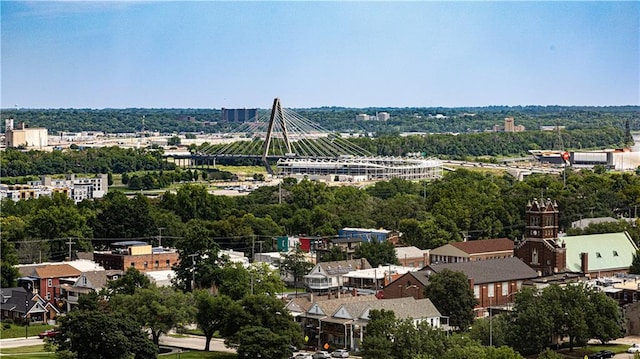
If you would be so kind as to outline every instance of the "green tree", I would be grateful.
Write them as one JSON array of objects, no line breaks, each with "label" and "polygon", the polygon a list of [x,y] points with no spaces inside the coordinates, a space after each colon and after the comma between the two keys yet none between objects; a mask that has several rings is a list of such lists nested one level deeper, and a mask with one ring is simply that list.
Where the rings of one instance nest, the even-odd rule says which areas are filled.
[{"label": "green tree", "polygon": [[470,338],[478,341],[483,345],[487,346],[491,345],[497,347],[503,346],[508,344],[507,340],[508,326],[509,325],[507,315],[495,315],[491,318],[483,318],[475,320],[469,333]]},{"label": "green tree", "polygon": [[238,357],[259,358],[288,359],[292,354],[290,347],[290,339],[287,335],[283,335],[266,327],[256,326],[246,326],[239,331],[236,336],[237,349]]},{"label": "green tree", "polygon": [[548,348],[546,349],[538,355],[537,359],[564,359],[565,357]]},{"label": "green tree", "polygon": [[396,256],[394,245],[389,241],[381,242],[375,240],[371,242],[362,242],[356,249],[354,255],[355,258],[366,258],[374,269],[380,265],[393,264],[399,264],[398,260]]},{"label": "green tree", "polygon": [[640,250],[639,248],[633,256],[633,260],[629,270],[630,275],[631,274],[640,274]]},{"label": "green tree", "polygon": [[367,335],[364,337],[362,345],[364,359],[395,359],[393,344],[392,339],[394,338],[396,323],[395,315],[393,311],[383,310],[371,310],[369,313],[369,320],[367,324]]},{"label": "green tree", "polygon": [[52,339],[57,346],[57,352],[72,352],[79,358],[94,359],[128,359],[133,356],[137,359],[146,359],[155,358],[157,354],[157,348],[142,330],[140,326],[126,315],[115,313],[107,313],[101,311],[75,310],[60,318],[60,326],[61,334]]},{"label": "green tree", "polygon": [[624,334],[622,330],[623,326],[623,321],[620,308],[615,300],[607,296],[605,293],[593,290],[588,293],[589,301],[589,307],[586,311],[586,315],[587,325],[589,329],[589,337],[600,340],[603,344],[615,339],[622,337]]},{"label": "green tree", "polygon": [[181,327],[190,322],[195,312],[195,308],[189,295],[169,287],[165,287],[159,288],[155,286],[137,289],[133,294],[127,295],[119,295],[112,297],[111,302],[114,309],[120,311],[125,315],[129,315],[143,327],[148,328],[151,333],[154,344],[159,345],[159,339],[161,334],[165,334],[170,330],[177,327]]},{"label": "green tree", "polygon": [[323,251],[320,258],[322,262],[326,262],[337,261],[346,260],[347,257],[345,252],[343,251],[341,247],[337,246],[331,246],[328,251]]},{"label": "green tree", "polygon": [[214,296],[210,295],[206,290],[198,290],[194,292],[197,311],[195,317],[197,326],[203,331],[206,341],[204,351],[210,351],[210,342],[214,334],[217,332],[223,337],[228,337],[234,334],[231,330],[234,319],[232,314],[241,311],[241,308],[233,308],[240,307],[238,303],[227,296],[222,295]]},{"label": "green tree", "polygon": [[426,297],[430,299],[435,306],[442,314],[449,317],[449,322],[451,326],[456,327],[460,330],[465,330],[470,326],[474,319],[474,308],[477,303],[473,291],[470,287],[466,275],[461,272],[456,272],[445,269],[438,273],[431,274],[427,285],[424,292]]},{"label": "green tree", "polygon": [[122,294],[133,295],[138,289],[149,288],[151,287],[151,283],[149,278],[143,273],[133,267],[128,267],[124,275],[117,279],[109,282],[107,285],[107,287],[113,295]]},{"label": "green tree", "polygon": [[524,288],[515,295],[514,309],[509,315],[508,339],[510,346],[523,353],[538,353],[544,349],[550,342],[554,326],[553,319],[548,311],[545,307],[542,298],[531,288]]},{"label": "green tree", "polygon": [[279,268],[284,274],[293,277],[293,283],[296,289],[296,295],[299,281],[313,269],[313,264],[306,260],[305,252],[301,250],[299,246],[297,246],[293,251],[286,253],[281,253],[281,258],[279,262]]},{"label": "green tree", "polygon": [[19,276],[18,269],[14,266],[18,264],[17,254],[13,243],[9,242],[6,237],[3,236],[0,240],[1,240],[0,257],[0,268],[1,274],[0,287],[5,288],[14,287],[16,284],[16,280]]}]

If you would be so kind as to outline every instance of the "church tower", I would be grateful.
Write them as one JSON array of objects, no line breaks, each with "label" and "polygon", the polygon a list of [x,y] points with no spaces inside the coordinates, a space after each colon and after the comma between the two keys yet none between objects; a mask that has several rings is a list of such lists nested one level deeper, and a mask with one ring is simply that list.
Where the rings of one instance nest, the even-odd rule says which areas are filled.
[{"label": "church tower", "polygon": [[515,255],[526,263],[541,275],[550,275],[554,273],[563,272],[566,267],[566,249],[563,242],[558,238],[559,226],[559,211],[557,203],[549,199],[543,199],[539,200],[534,198],[533,201],[528,201],[525,214],[525,227],[524,238],[515,248]]}]

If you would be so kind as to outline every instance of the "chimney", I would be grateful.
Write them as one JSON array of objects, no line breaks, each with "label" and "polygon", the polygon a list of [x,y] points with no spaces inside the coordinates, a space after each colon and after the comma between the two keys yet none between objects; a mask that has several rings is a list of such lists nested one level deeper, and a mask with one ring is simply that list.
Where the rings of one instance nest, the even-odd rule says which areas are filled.
[{"label": "chimney", "polygon": [[431,252],[427,251],[423,254],[423,265],[426,266],[430,264],[430,253]]},{"label": "chimney", "polygon": [[365,269],[365,258],[361,258],[360,261],[360,269]]},{"label": "chimney", "polygon": [[584,274],[586,274],[589,272],[588,269],[588,253],[582,253],[580,254],[581,260],[581,269]]}]

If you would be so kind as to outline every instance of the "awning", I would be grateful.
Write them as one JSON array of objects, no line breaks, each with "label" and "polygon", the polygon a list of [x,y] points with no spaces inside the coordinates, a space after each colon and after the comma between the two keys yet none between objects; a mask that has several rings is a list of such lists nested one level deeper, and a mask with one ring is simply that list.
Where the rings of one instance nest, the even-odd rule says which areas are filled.
[{"label": "awning", "polygon": [[321,319],[322,322],[331,323],[341,324],[345,324],[352,321],[354,319],[337,318],[331,317],[327,317]]},{"label": "awning", "polygon": [[603,291],[606,293],[618,293],[623,291],[623,289],[619,288],[615,288],[608,287],[603,289]]}]

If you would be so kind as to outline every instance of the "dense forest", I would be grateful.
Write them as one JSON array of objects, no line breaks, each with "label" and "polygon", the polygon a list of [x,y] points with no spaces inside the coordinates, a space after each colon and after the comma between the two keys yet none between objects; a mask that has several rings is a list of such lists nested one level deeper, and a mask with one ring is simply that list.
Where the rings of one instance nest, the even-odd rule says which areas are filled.
[{"label": "dense forest", "polygon": [[[352,108],[328,107],[292,110],[330,131],[384,134],[396,134],[402,132],[458,133],[481,132],[504,126],[504,117],[513,117],[516,125],[522,125],[528,130],[538,130],[542,126],[564,126],[567,130],[580,129],[593,129],[611,126],[623,129],[628,119],[631,131],[640,129],[640,106],[595,107],[536,106],[492,106],[486,107],[452,108]],[[4,119],[14,118],[15,123],[24,122],[31,127],[46,127],[51,135],[63,132],[100,131],[107,133],[149,131],[165,133],[198,132],[208,133],[227,132],[240,126],[240,123],[220,123],[221,113],[220,109],[151,109],[131,108],[122,109],[2,109],[0,125],[4,126]],[[386,121],[357,121],[354,116],[363,113],[375,116],[379,112],[386,112],[390,114],[390,119]],[[270,109],[259,110],[261,118],[268,119]]]}]

